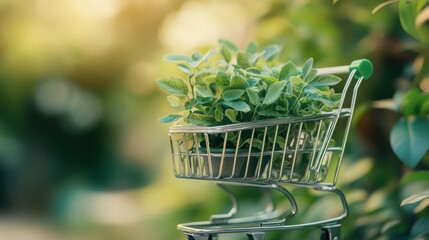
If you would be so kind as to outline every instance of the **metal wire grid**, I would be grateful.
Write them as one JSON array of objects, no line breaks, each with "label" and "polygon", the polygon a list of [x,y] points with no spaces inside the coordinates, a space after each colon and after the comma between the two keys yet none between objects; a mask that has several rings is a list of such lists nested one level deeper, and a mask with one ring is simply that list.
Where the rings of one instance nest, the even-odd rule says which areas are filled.
[{"label": "metal wire grid", "polygon": [[[246,124],[239,124],[213,128],[201,128],[195,129],[183,127],[178,127],[170,131],[170,142],[172,153],[174,176],[182,178],[223,181],[258,182],[263,184],[276,183],[303,184],[311,184],[323,182],[326,178],[333,154],[343,152],[343,147],[328,144],[333,142],[329,133],[333,131],[335,116],[340,113],[333,112],[301,118],[289,118],[269,120]],[[341,112],[341,117],[348,117],[350,112],[346,109]],[[304,126],[312,126],[310,131]],[[223,139],[219,143],[216,139]],[[230,142],[228,136],[232,136]]]}]

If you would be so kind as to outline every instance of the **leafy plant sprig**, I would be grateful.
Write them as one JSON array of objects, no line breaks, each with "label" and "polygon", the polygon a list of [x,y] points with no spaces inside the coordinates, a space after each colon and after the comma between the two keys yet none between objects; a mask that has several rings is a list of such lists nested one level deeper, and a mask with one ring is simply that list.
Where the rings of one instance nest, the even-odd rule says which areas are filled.
[{"label": "leafy plant sprig", "polygon": [[[414,50],[419,55],[413,64],[420,67],[414,68],[413,87],[408,89],[402,89],[401,92],[407,92],[404,94],[398,94],[398,96],[403,95],[403,99],[399,101],[394,101],[398,106],[392,107],[395,111],[402,115],[402,116],[395,124],[390,133],[390,142],[393,150],[398,158],[410,168],[416,168],[419,163],[422,162],[429,148],[429,141],[427,137],[429,133],[429,93],[419,90],[420,85],[429,75],[429,29],[427,23],[429,19],[429,0],[393,0],[383,2],[373,10],[373,14],[386,6],[391,4],[398,3],[398,9],[400,21],[403,30],[415,39],[412,45]],[[408,43],[407,46],[412,46]]]},{"label": "leafy plant sprig", "polygon": [[243,52],[233,43],[226,40],[220,40],[217,48],[208,51],[204,55],[196,52],[189,56],[185,55],[169,55],[164,58],[165,61],[176,63],[178,68],[185,74],[186,80],[180,76],[164,77],[157,79],[157,84],[168,94],[167,98],[173,108],[179,109],[178,113],[171,114],[160,119],[161,122],[174,122],[182,119],[187,123],[204,126],[222,125],[233,123],[254,121],[263,119],[279,117],[310,115],[319,113],[323,111],[330,111],[337,106],[340,96],[330,87],[341,81],[339,77],[332,75],[317,75],[317,71],[313,67],[313,58],[308,59],[300,69],[292,61],[282,62],[278,59],[282,48],[274,44],[259,51],[257,44],[251,42]]}]

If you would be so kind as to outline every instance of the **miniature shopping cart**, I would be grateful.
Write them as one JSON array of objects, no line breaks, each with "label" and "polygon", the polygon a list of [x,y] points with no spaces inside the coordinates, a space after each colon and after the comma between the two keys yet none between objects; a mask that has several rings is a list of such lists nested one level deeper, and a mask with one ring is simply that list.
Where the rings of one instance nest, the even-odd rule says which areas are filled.
[{"label": "miniature shopping cart", "polygon": [[[227,214],[213,215],[209,221],[179,224],[178,229],[184,232],[189,240],[207,240],[214,239],[221,234],[236,233],[246,233],[249,239],[263,240],[267,231],[281,231],[311,228],[320,228],[322,239],[339,240],[341,221],[348,216],[348,207],[344,194],[335,187],[341,166],[359,86],[363,79],[369,78],[373,69],[370,61],[364,59],[353,61],[350,65],[317,69],[317,74],[348,74],[341,96],[338,107],[332,111],[309,116],[280,118],[212,127],[186,126],[174,126],[170,128],[169,135],[171,147],[173,169],[176,177],[183,178],[214,181],[228,194],[232,202],[232,209]],[[338,197],[342,209],[340,214],[331,218],[296,224],[290,224],[290,220],[298,211],[298,204],[286,187],[304,187],[333,194]],[[287,211],[278,211],[270,199],[265,210],[246,217],[237,217],[238,209],[237,199],[232,192],[228,190],[227,185],[249,186],[265,190],[275,190],[289,202],[291,208]],[[226,141],[220,146],[213,146],[212,142],[220,137]],[[233,149],[227,147],[227,139],[237,141]],[[248,143],[243,150],[243,142]],[[352,93],[347,92],[353,87]]]}]

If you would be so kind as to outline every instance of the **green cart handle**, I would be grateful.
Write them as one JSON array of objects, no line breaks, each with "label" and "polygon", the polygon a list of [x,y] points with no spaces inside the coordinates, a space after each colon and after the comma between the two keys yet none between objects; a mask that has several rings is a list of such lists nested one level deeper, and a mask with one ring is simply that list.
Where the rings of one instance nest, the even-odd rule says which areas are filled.
[{"label": "green cart handle", "polygon": [[349,67],[349,71],[356,70],[356,74],[355,75],[357,78],[362,77],[365,79],[369,79],[373,72],[373,64],[367,59],[362,59],[360,60],[356,60],[351,63]]},{"label": "green cart handle", "polygon": [[353,61],[350,65],[343,66],[339,66],[322,68],[318,68],[317,71],[319,75],[328,74],[335,74],[350,73],[354,70],[356,70],[354,76],[357,78],[369,79],[373,72],[373,66],[371,62],[367,59],[359,59],[361,60],[357,60]]}]

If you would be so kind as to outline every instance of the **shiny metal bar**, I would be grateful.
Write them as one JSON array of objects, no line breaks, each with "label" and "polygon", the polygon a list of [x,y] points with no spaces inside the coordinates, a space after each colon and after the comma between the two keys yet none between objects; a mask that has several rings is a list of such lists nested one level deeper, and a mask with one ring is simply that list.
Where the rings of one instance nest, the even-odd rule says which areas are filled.
[{"label": "shiny metal bar", "polygon": [[223,190],[227,195],[231,202],[231,208],[229,212],[225,214],[220,214],[212,215],[210,218],[210,220],[214,223],[218,224],[219,223],[224,223],[228,220],[235,216],[238,212],[238,205],[237,200],[235,196],[231,191],[226,188],[224,184],[217,183],[217,186]]},{"label": "shiny metal bar", "polygon": [[[342,212],[337,216],[326,219],[305,223],[285,225],[266,225],[262,224],[254,225],[250,224],[246,225],[243,225],[243,222],[239,223],[238,222],[234,223],[229,222],[225,223],[228,225],[217,225],[210,221],[189,223],[185,224],[180,224],[176,227],[180,230],[190,234],[199,234],[203,235],[210,234],[237,233],[244,232],[255,232],[259,231],[263,232],[274,231],[280,231],[295,230],[311,228],[322,228],[325,226],[330,226],[338,224],[348,216],[349,209],[344,194],[339,190],[333,187],[324,187],[320,188],[315,188],[315,190],[333,193],[339,197],[341,204],[342,208]],[[284,188],[277,185],[271,185],[266,187],[272,188],[277,190]],[[298,209],[296,205],[296,209],[295,215]],[[236,223],[239,226],[235,226]]]},{"label": "shiny metal bar", "polygon": [[316,69],[317,71],[317,75],[334,74],[339,74],[348,73],[350,72],[349,67],[347,64],[346,66],[342,66],[330,67]]},{"label": "shiny metal bar", "polygon": [[[344,156],[344,150],[346,145],[349,132],[353,115],[353,111],[351,111],[347,121],[346,129],[344,131],[344,137],[342,143],[342,150],[339,157],[339,162],[337,165],[336,171],[335,171],[333,183],[335,184],[337,182],[340,168],[342,164],[343,154]],[[354,109],[356,101],[358,90],[363,79],[363,77],[360,77],[355,85],[353,92],[350,109]]]},{"label": "shiny metal bar", "polygon": [[274,158],[275,154],[275,146],[277,141],[277,137],[279,128],[279,126],[278,124],[275,128],[275,132],[274,137],[272,148],[270,158],[269,168],[267,180],[270,180],[271,178],[272,171]]},{"label": "shiny metal bar", "polygon": [[248,154],[246,165],[245,173],[243,179],[245,179],[247,177],[249,168],[249,164],[250,164],[252,148],[253,144],[253,140],[255,132],[255,129],[252,129],[252,131],[250,139]]},{"label": "shiny metal bar", "polygon": [[200,149],[200,145],[198,139],[197,133],[193,133],[194,138],[194,142],[196,153],[198,168],[199,172],[199,176],[203,176],[204,174],[203,175],[202,160],[200,154],[199,147]]}]

